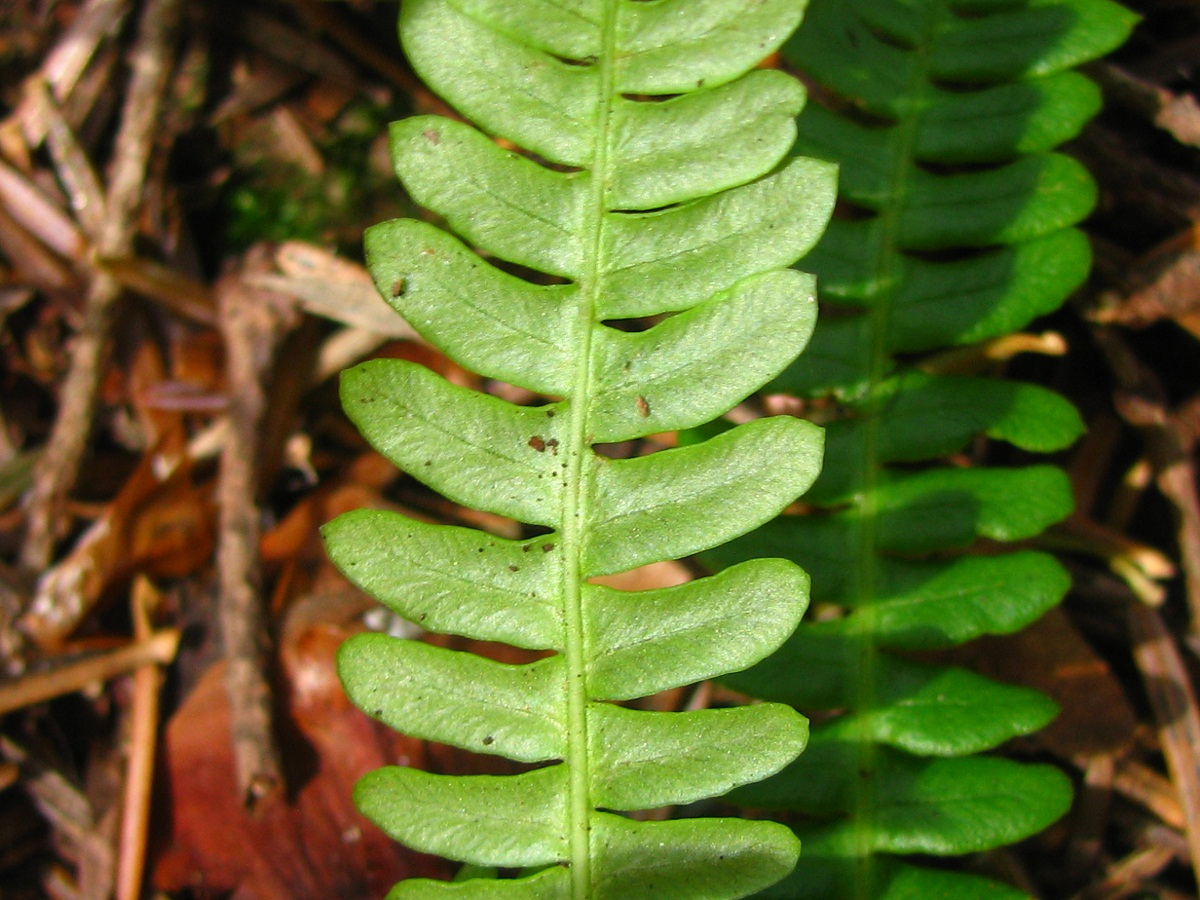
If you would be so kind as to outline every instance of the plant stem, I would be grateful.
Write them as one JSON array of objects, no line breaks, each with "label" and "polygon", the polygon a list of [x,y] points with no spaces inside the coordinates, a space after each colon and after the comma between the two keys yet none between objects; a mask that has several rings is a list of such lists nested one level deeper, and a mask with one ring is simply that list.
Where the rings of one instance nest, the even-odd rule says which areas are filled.
[{"label": "plant stem", "polygon": [[[850,594],[860,624],[856,645],[854,707],[859,723],[853,812],[858,842],[853,890],[855,900],[870,900],[874,895],[874,850],[873,845],[876,792],[877,746],[870,724],[869,712],[876,704],[879,691],[879,647],[876,639],[877,617],[873,600],[879,588],[878,495],[884,461],[881,457],[879,385],[888,377],[891,359],[888,343],[892,291],[885,288],[870,306],[870,340],[867,346],[868,400],[864,413],[862,466],[858,481],[861,486],[859,525],[857,531],[857,557],[859,561]],[[897,236],[909,174],[913,168],[921,102],[901,116],[896,127],[898,146],[889,180],[890,192],[878,214],[882,235],[875,264],[875,284],[892,285],[899,279]],[[920,98],[928,81],[928,48],[932,40],[921,40],[914,54],[921,64],[914,67],[907,96]],[[935,16],[925,23],[926,35],[931,39],[936,30]]]},{"label": "plant stem", "polygon": [[590,823],[594,807],[591,799],[587,723],[588,698],[582,588],[584,543],[582,525],[588,519],[589,463],[592,452],[587,417],[592,378],[592,338],[599,294],[602,288],[601,259],[609,177],[608,149],[615,50],[615,3],[605,3],[602,30],[603,47],[598,59],[599,100],[594,131],[596,138],[590,176],[590,194],[585,216],[589,248],[585,275],[580,279],[576,323],[576,365],[570,415],[569,446],[561,529],[564,555],[563,584],[568,711],[568,764],[570,772],[570,854],[573,900],[586,900],[592,889]]}]

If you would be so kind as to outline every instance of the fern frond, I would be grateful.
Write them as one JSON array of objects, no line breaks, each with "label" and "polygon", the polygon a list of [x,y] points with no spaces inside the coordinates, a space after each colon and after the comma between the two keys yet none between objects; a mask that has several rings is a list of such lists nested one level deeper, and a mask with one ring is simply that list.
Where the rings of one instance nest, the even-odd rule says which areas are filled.
[{"label": "fern frond", "polygon": [[[390,139],[397,173],[413,200],[444,218],[448,231],[413,219],[376,225],[365,237],[368,263],[381,293],[427,340],[479,374],[550,396],[545,405],[524,407],[462,388],[411,362],[377,359],[343,375],[343,406],[366,437],[397,466],[455,502],[523,522],[530,537],[519,541],[367,509],[345,515],[325,528],[330,555],[348,576],[402,616],[432,630],[553,653],[523,666],[374,634],[353,639],[341,650],[340,670],[349,695],[366,712],[411,735],[539,766],[515,776],[444,776],[395,766],[367,775],[355,795],[362,809],[398,841],[474,865],[523,870],[520,878],[401,882],[391,897],[582,898],[732,898],[752,893],[787,874],[799,850],[793,833],[778,824],[721,818],[642,823],[616,814],[708,798],[778,771],[804,748],[808,726],[794,710],[779,704],[679,713],[640,712],[615,703],[745,668],[782,645],[807,603],[807,576],[785,559],[757,559],[676,588],[630,593],[592,583],[594,578],[711,548],[772,519],[815,480],[823,441],[818,427],[786,417],[755,421],[699,444],[629,459],[608,459],[594,446],[695,426],[721,414],[782,372],[808,340],[815,318],[813,279],[788,268],[816,242],[834,203],[834,167],[800,157],[784,162],[804,94],[796,80],[775,71],[748,71],[793,31],[803,6],[793,0],[571,0],[405,0],[399,27],[405,50],[421,77],[477,126],[426,115],[394,124]],[[608,323],[636,317],[661,317],[652,327],[626,332]],[[508,273],[508,263],[549,276],[531,281]]]},{"label": "fern frond", "polygon": [[1086,275],[1090,261],[1088,242],[1074,227],[1094,204],[1096,190],[1080,165],[1052,149],[1075,134],[1099,107],[1098,90],[1071,67],[1111,50],[1126,36],[1134,17],[1106,0],[813,0],[805,24],[785,49],[785,57],[820,86],[820,98],[800,116],[797,151],[840,163],[843,209],[805,264],[819,275],[823,301],[838,314],[822,321],[808,351],[771,388],[823,401],[828,422],[826,467],[807,499],[820,513],[783,516],[710,557],[725,564],[761,552],[795,559],[813,575],[814,600],[842,609],[842,615],[804,624],[770,660],[724,681],[755,696],[838,713],[815,732],[805,755],[778,776],[734,792],[741,803],[802,811],[805,854],[793,876],[764,895],[793,898],[1012,897],[1016,891],[981,879],[902,863],[896,854],[952,855],[993,848],[1037,832],[1060,816],[1071,802],[1068,780],[1054,768],[976,755],[1047,724],[1055,705],[1035,691],[994,683],[966,670],[917,663],[899,654],[950,647],[976,637],[1017,631],[1059,601],[1070,581],[1054,559],[1032,550],[988,555],[964,553],[980,539],[1005,542],[1033,537],[1071,511],[1070,485],[1056,467],[966,468],[935,464],[982,433],[1028,451],[1051,452],[1067,446],[1081,433],[1081,420],[1067,401],[1036,385],[926,373],[917,354],[1003,335],[1058,307]]}]

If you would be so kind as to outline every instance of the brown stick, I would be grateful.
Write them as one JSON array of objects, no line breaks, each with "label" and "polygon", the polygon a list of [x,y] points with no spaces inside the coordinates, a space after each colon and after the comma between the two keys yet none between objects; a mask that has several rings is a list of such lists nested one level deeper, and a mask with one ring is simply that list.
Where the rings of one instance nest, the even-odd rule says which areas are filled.
[{"label": "brown stick", "polygon": [[[76,480],[88,435],[115,302],[120,292],[120,284],[103,271],[96,273],[87,294],[82,324],[71,344],[70,365],[62,387],[60,407],[45,450],[36,467],[28,502],[28,526],[20,557],[22,565],[37,572],[46,568],[51,559],[66,496]],[[102,256],[126,256],[132,248],[135,213],[140,200],[160,107],[169,74],[173,31],[178,18],[180,0],[147,0],[140,17],[138,38],[131,52],[132,74],[114,150],[114,161],[105,198],[106,215],[101,233],[93,236],[96,251]]]},{"label": "brown stick", "polygon": [[0,161],[0,199],[5,211],[27,231],[60,256],[73,261],[78,260],[86,253],[88,238],[81,230],[76,222],[26,176]]},{"label": "brown stick", "polygon": [[[221,458],[217,498],[220,511],[218,549],[221,619],[227,663],[227,685],[230,697],[232,739],[238,790],[244,802],[252,806],[282,786],[280,758],[273,730],[273,703],[267,672],[270,660],[267,621],[261,595],[259,573],[258,460],[267,405],[265,385],[276,348],[294,318],[290,304],[276,294],[248,287],[241,272],[225,275],[216,286],[220,324],[225,341],[228,402],[227,413],[228,431]],[[265,254],[251,251],[245,267],[250,270],[270,265]]]},{"label": "brown stick", "polygon": [[104,190],[91,163],[51,93],[49,85],[45,80],[33,79],[26,83],[25,100],[30,103],[38,120],[45,128],[46,144],[72,208],[85,233],[95,240],[103,231],[106,218]]},{"label": "brown stick", "polygon": [[51,85],[58,100],[65,100],[79,80],[101,41],[116,30],[125,14],[126,4],[120,0],[88,0],[63,38],[47,56],[41,68],[41,72]]},{"label": "brown stick", "polygon": [[[115,900],[137,900],[141,897],[150,813],[159,716],[159,691],[161,684],[161,673],[158,665],[148,664],[137,669],[133,676],[134,688],[130,716],[129,750],[125,781],[117,859]],[[158,600],[155,589],[143,575],[134,583],[131,600],[136,639],[145,640],[151,636],[150,609]]]},{"label": "brown stick", "polygon": [[[130,5],[124,0],[85,0],[71,24],[63,32],[54,46],[45,56],[33,78],[46,80],[57,103],[64,103],[73,93],[93,60],[100,45],[107,37],[118,32]],[[27,96],[18,104],[17,108],[0,127],[6,134],[10,132],[10,124],[16,124],[23,133],[23,141],[6,143],[5,149],[12,159],[28,163],[28,148],[38,146],[46,136],[47,123],[35,108],[37,102]]]},{"label": "brown stick", "polygon": [[109,679],[143,667],[159,664],[166,664],[173,660],[180,640],[180,633],[174,629],[160,631],[143,640],[139,640],[111,652],[81,660],[44,673],[26,675],[14,681],[0,685],[0,715],[40,702],[80,690],[92,683]]}]

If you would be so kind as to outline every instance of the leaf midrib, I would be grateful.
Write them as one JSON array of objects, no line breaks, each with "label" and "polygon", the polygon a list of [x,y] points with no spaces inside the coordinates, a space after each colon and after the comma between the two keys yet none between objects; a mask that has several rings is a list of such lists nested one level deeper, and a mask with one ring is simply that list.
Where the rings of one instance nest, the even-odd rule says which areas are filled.
[{"label": "leaf midrib", "polygon": [[571,400],[561,526],[563,558],[563,604],[565,666],[567,677],[567,757],[569,786],[568,825],[572,900],[588,900],[593,883],[590,826],[593,811],[587,721],[588,693],[586,663],[587,646],[583,608],[583,562],[590,511],[588,502],[590,446],[587,415],[593,388],[592,344],[604,268],[602,260],[603,230],[610,173],[609,147],[615,79],[616,3],[605,2],[601,27],[601,49],[596,62],[599,74],[593,128],[593,162],[589,196],[581,222],[585,231],[582,249],[584,255],[575,326],[576,362]]},{"label": "leaf midrib", "polygon": [[[876,610],[871,602],[880,581],[877,489],[882,475],[881,426],[876,389],[890,376],[891,358],[887,344],[891,306],[895,293],[895,288],[882,292],[870,309],[870,340],[868,366],[868,396],[872,398],[865,411],[860,476],[862,491],[857,542],[857,575],[853,586],[854,606],[863,615],[858,624],[862,639],[857,644],[856,682],[853,689],[856,710],[873,709],[877,700],[880,650],[877,639]],[[906,95],[913,104],[911,114],[901,117],[896,126],[899,131],[898,149],[889,180],[888,202],[879,212],[881,235],[879,256],[875,266],[877,284],[895,284],[894,277],[902,265],[897,239],[906,184],[912,171],[921,105],[914,100],[925,93],[928,83],[929,47],[937,31],[938,15],[944,11],[939,6],[926,23],[925,39],[917,42],[912,51],[920,64],[913,66]],[[853,900],[872,900],[871,886],[875,883],[873,837],[875,832],[877,747],[867,715],[859,719],[852,811],[858,846],[853,887]]]}]

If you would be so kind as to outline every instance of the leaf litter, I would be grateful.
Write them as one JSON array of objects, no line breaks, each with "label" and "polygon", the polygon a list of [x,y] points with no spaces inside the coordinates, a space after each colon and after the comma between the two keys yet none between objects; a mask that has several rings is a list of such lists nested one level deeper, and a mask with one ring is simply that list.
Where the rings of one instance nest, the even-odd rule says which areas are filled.
[{"label": "leaf litter", "polygon": [[[371,506],[521,537],[513,522],[459,508],[419,487],[366,449],[336,408],[335,372],[369,354],[417,359],[462,384],[511,395],[511,386],[484,383],[427,347],[376,298],[357,259],[357,236],[368,223],[412,211],[387,172],[383,123],[411,112],[447,112],[404,68],[392,35],[393,4],[251,1],[230,23],[205,5],[166,0],[12,0],[0,13],[0,302],[3,390],[0,394],[0,814],[4,897],[371,897],[405,874],[448,877],[442,862],[401,849],[360,818],[349,800],[360,774],[398,759],[444,773],[480,771],[470,755],[394,735],[349,706],[334,675],[333,648],[363,625],[369,605],[325,561],[316,527],[343,509]],[[997,368],[1052,385],[1077,402],[1093,433],[1064,459],[1077,488],[1077,516],[1042,540],[1063,552],[1076,584],[1064,608],[1015,637],[982,640],[954,653],[969,666],[1049,692],[1063,709],[1055,725],[1009,749],[1057,762],[1077,779],[1077,807],[1060,825],[1023,845],[969,863],[1044,898],[1195,897],[1200,848],[1199,727],[1194,685],[1200,666],[1200,531],[1195,455],[1200,428],[1200,149],[1199,11],[1178,3],[1130,3],[1145,19],[1134,42],[1094,72],[1106,89],[1107,110],[1071,149],[1097,176],[1103,201],[1089,224],[1098,259],[1093,281],[1070,308],[1037,327],[1064,336],[1066,353],[1051,356],[1033,335],[1009,352],[982,351],[946,365]],[[708,688],[656,698],[659,709],[724,702],[726,691]],[[678,583],[691,575],[674,564],[632,576],[640,588]],[[1003,451],[978,446],[960,460],[965,466]]]}]

